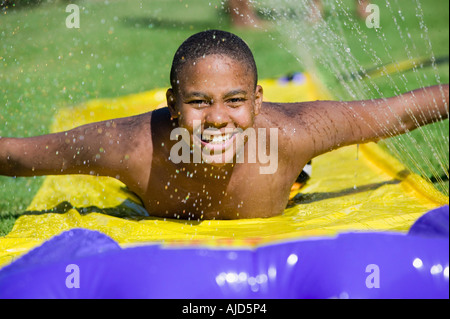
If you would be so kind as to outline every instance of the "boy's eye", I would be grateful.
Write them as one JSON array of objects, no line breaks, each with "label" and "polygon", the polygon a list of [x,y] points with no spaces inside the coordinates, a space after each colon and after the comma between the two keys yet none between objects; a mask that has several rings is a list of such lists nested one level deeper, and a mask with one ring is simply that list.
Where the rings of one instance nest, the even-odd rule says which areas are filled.
[{"label": "boy's eye", "polygon": [[203,100],[194,100],[187,102],[187,104],[192,105],[196,105],[200,106],[207,105],[208,103],[207,101]]},{"label": "boy's eye", "polygon": [[229,103],[234,104],[238,104],[243,102],[246,100],[243,98],[232,98],[228,100]]}]

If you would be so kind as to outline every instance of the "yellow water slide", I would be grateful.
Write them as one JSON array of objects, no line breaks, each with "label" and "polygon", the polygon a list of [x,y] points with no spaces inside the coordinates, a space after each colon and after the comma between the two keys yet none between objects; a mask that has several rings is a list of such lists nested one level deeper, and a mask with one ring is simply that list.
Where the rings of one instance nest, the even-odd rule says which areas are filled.
[{"label": "yellow water slide", "polygon": [[[292,193],[290,203],[282,215],[276,217],[238,220],[216,220],[194,221],[145,217],[145,211],[140,202],[121,182],[112,178],[76,175],[68,176],[48,176],[25,213],[17,220],[11,232],[0,239],[0,267],[10,263],[28,251],[61,232],[75,228],[85,228],[99,231],[111,237],[123,247],[151,243],[162,243],[167,245],[190,246],[194,245],[248,247],[297,238],[331,236],[344,232],[379,231],[406,232],[419,217],[430,210],[448,203],[448,198],[437,191],[429,184],[418,176],[409,172],[402,164],[379,148],[375,143],[345,147],[313,159],[313,174],[305,187]],[[54,132],[65,130],[91,122],[139,114],[165,105],[165,89],[156,89],[150,91],[118,98],[93,100],[81,105],[61,110],[57,114],[52,128]],[[326,92],[315,85],[308,74],[303,74],[302,82],[281,82],[277,80],[265,80],[260,82],[264,89],[265,99],[271,101],[288,102],[327,99]]]}]

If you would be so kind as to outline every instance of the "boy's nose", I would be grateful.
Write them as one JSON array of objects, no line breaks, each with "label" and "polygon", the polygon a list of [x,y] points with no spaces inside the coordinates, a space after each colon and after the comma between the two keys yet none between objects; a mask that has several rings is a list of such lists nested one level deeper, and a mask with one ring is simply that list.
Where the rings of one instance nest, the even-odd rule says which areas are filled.
[{"label": "boy's nose", "polygon": [[226,110],[226,106],[222,104],[218,103],[213,106],[213,107],[209,108],[208,112],[205,118],[205,124],[212,127],[219,128],[224,127],[229,123],[230,119],[228,114]]}]

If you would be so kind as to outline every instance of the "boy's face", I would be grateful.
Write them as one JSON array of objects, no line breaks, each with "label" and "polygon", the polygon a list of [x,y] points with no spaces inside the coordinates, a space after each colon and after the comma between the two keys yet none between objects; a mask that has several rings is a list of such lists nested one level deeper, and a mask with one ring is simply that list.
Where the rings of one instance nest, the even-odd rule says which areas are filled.
[{"label": "boy's face", "polygon": [[[191,65],[185,65],[178,75],[178,89],[176,93],[170,88],[167,93],[167,101],[172,117],[177,119],[179,126],[187,129],[191,137],[190,144],[201,148],[203,160],[208,163],[219,165],[232,162],[237,150],[235,146],[238,138],[242,138],[241,133],[254,125],[255,116],[259,113],[262,103],[263,94],[260,85],[255,88],[254,77],[246,66],[230,57],[219,55],[210,55],[198,59]],[[200,123],[201,127],[193,126]]]}]

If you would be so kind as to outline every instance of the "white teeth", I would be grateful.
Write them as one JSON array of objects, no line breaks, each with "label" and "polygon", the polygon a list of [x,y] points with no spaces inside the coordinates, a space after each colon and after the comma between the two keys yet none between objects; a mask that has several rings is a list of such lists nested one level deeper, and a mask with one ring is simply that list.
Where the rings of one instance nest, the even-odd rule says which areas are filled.
[{"label": "white teeth", "polygon": [[203,140],[209,143],[216,144],[221,144],[228,140],[232,137],[233,134],[226,134],[222,135],[216,135],[208,136],[204,135],[202,136]]}]

